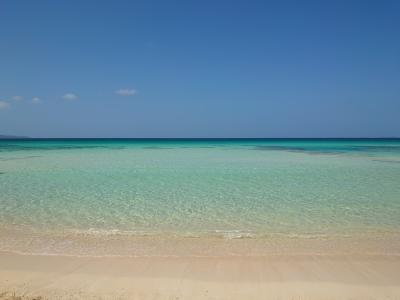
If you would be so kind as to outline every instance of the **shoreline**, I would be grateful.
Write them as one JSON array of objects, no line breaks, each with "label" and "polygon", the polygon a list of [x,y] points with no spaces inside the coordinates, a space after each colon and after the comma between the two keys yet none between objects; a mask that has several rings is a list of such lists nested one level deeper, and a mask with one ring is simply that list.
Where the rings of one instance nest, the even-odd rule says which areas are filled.
[{"label": "shoreline", "polygon": [[7,252],[25,255],[38,255],[82,257],[182,257],[249,257],[306,255],[310,256],[341,255],[377,255],[400,256],[400,233],[351,236],[331,236],[310,238],[306,237],[284,237],[286,236],[258,238],[186,237],[166,235],[148,236],[112,235],[93,235],[59,234],[18,230],[8,230],[4,227],[0,232],[0,252]]},{"label": "shoreline", "polygon": [[386,255],[290,255],[255,257],[139,257],[134,258],[120,257],[87,257],[22,255],[0,251],[0,293],[12,293],[29,297],[41,297],[48,299],[234,299],[400,299],[400,256]]}]

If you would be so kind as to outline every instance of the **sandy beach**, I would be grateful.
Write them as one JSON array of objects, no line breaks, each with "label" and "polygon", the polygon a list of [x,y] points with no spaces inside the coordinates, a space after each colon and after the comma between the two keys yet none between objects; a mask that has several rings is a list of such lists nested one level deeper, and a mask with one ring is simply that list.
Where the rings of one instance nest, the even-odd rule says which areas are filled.
[{"label": "sandy beach", "polygon": [[21,255],[2,252],[0,256],[0,299],[6,299],[13,294],[31,299],[39,296],[45,299],[223,299],[400,299],[400,257],[393,255],[353,256],[328,256],[294,255],[254,257],[144,257],[133,258],[113,257],[92,258],[86,257],[48,256]]}]

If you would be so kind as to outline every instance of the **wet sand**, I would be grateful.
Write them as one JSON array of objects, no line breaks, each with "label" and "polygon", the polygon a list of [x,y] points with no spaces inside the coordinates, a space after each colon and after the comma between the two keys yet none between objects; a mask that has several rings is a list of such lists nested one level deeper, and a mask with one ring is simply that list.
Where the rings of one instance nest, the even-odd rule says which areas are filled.
[{"label": "wet sand", "polygon": [[0,255],[0,294],[5,293],[0,299],[4,299],[12,293],[27,297],[41,296],[46,299],[221,299],[400,299],[400,255],[275,255],[255,257],[243,256],[193,257],[83,257],[22,255],[3,252]]}]

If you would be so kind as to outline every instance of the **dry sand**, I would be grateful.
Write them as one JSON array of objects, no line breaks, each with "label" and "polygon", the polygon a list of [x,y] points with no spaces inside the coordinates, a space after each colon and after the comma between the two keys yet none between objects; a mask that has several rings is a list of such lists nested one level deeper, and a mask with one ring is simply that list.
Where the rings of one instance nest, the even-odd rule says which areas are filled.
[{"label": "dry sand", "polygon": [[311,255],[248,257],[141,257],[136,258],[110,257],[95,258],[83,257],[21,255],[9,253],[0,253],[0,299],[16,299],[9,296],[14,293],[28,300],[40,296],[44,299],[199,299],[363,299],[400,299],[400,256],[392,255],[348,256]]}]

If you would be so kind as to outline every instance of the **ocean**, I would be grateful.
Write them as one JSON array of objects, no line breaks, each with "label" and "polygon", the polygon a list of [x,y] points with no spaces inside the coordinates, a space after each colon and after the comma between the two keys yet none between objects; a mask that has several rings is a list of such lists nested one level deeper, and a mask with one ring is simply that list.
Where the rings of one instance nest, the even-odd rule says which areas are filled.
[{"label": "ocean", "polygon": [[[0,250],[39,254],[120,255],[192,253],[199,255],[213,253],[242,253],[255,250],[257,254],[293,248],[292,245],[317,245],[324,251],[339,248],[356,250],[362,248],[374,251],[384,244],[387,251],[396,252],[400,234],[400,139],[28,139],[18,140],[0,140]],[[175,250],[182,243],[184,250]]]}]

